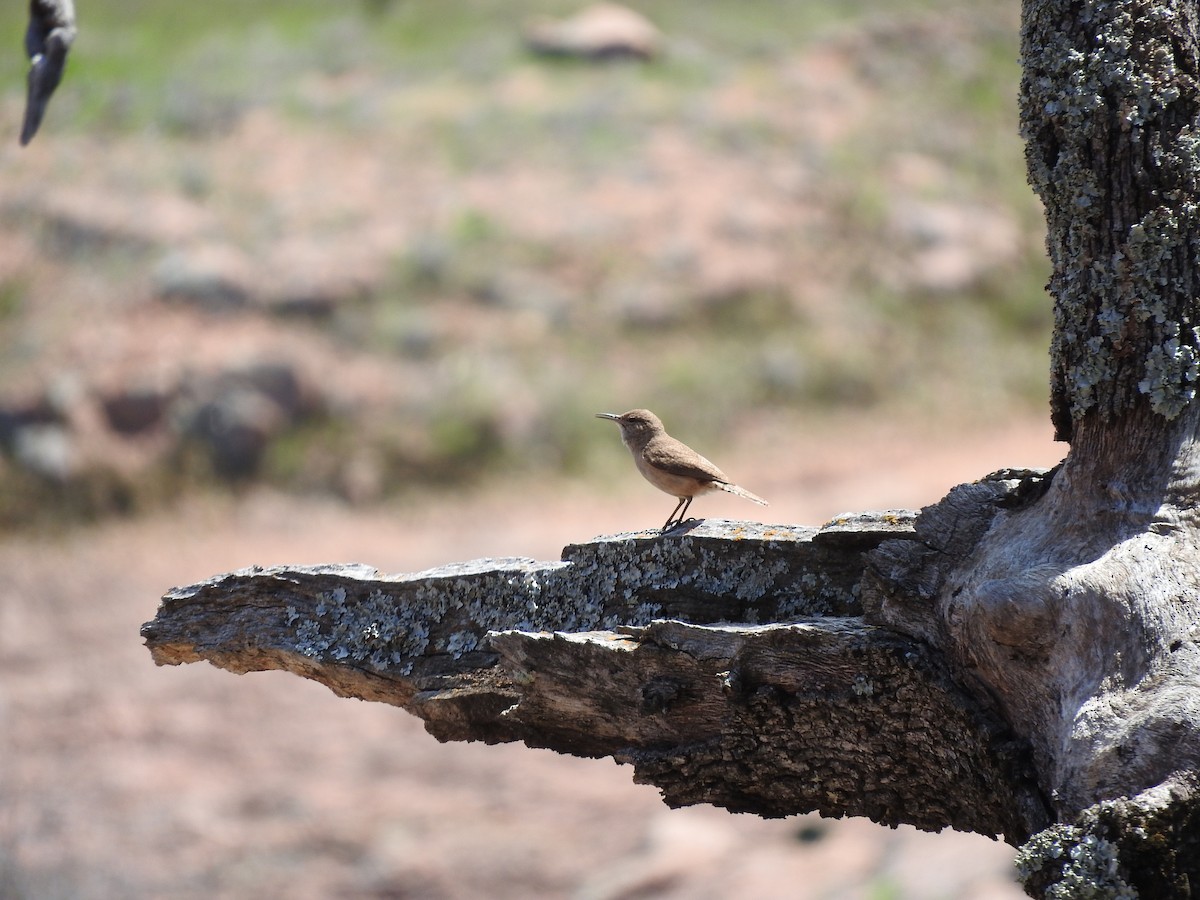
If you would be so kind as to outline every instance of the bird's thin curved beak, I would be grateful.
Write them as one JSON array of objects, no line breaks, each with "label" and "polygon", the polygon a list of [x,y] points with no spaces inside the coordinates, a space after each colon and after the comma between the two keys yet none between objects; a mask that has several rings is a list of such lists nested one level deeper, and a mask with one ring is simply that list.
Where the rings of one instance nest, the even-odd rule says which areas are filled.
[{"label": "bird's thin curved beak", "polygon": [[596,417],[615,421],[619,420],[620,416],[616,414],[608,413],[597,413]]}]

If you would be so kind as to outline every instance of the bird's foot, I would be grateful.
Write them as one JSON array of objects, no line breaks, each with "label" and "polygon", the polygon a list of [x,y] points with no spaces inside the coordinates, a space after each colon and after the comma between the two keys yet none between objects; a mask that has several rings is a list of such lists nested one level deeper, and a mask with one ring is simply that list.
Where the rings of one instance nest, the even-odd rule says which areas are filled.
[{"label": "bird's foot", "polygon": [[697,524],[703,520],[688,516],[687,520],[682,518],[669,520],[663,527],[659,533],[663,535],[681,528],[684,526]]}]

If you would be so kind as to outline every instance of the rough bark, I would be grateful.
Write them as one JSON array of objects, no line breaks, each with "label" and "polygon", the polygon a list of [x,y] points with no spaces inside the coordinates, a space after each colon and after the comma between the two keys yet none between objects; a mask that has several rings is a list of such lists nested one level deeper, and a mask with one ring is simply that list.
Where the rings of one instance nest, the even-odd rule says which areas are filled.
[{"label": "rough bark", "polygon": [[1060,439],[1070,440],[1074,423],[1090,412],[1106,423],[1146,405],[1165,418],[1174,418],[1194,399],[1200,374],[1200,272],[1195,265],[1200,228],[1200,7],[1191,0],[1024,0],[1022,23],[1021,117],[1030,182],[1043,201],[1048,225],[1047,248],[1053,268],[1049,288],[1055,300],[1056,325],[1052,345],[1052,415]]},{"label": "rough bark", "polygon": [[1045,203],[1056,325],[1052,349],[1052,417],[1059,437],[1072,443],[1067,459],[1042,502],[1000,517],[934,603],[934,619],[946,625],[946,655],[985,684],[1016,731],[1029,739],[1040,781],[1059,825],[1035,837],[1022,851],[1028,889],[1037,896],[1077,896],[1090,889],[1102,896],[1189,896],[1200,889],[1196,780],[1200,765],[1200,649],[1196,645],[1199,547],[1195,506],[1200,487],[1196,393],[1200,340],[1200,9],[1195,2],[1024,0],[1021,115],[1031,182]]}]

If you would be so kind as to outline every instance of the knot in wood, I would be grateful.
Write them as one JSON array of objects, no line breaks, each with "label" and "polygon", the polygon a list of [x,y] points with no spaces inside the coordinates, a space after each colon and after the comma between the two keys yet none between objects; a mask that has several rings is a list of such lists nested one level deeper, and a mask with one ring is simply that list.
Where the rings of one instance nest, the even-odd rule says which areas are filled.
[{"label": "knot in wood", "polygon": [[670,705],[684,692],[688,685],[680,680],[669,678],[655,678],[645,683],[641,690],[641,710],[643,714],[654,715],[666,712]]}]

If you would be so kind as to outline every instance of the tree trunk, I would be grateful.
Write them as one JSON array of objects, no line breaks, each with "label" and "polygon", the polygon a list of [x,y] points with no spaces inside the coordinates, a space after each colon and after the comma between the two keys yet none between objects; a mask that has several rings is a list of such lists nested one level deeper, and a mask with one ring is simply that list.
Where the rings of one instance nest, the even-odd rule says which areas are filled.
[{"label": "tree trunk", "polygon": [[958,489],[916,517],[892,514],[836,522],[821,530],[711,523],[670,537],[620,536],[565,550],[563,563],[495,562],[398,579],[345,569],[237,573],[170,593],[144,634],[159,664],[206,659],[235,671],[282,667],[326,683],[339,693],[396,703],[421,716],[440,739],[520,740],[583,755],[610,754],[635,766],[635,777],[661,785],[668,803],[715,803],[768,816],[808,811],[1001,834],[1018,844],[1025,885],[1034,897],[1188,897],[1200,892],[1200,521],[1200,409],[1194,401],[1200,366],[1200,15],[1196,1],[1024,0],[1021,109],[1031,181],[1045,203],[1056,318],[1051,371],[1051,422],[1071,451],[1054,473],[1001,473]]},{"label": "tree trunk", "polygon": [[1045,206],[1048,227],[1047,246],[1053,269],[1049,287],[1055,301],[1056,326],[1052,346],[1052,415],[1059,439],[1070,441],[1075,423],[1091,412],[1106,424],[1146,406],[1166,420],[1177,418],[1195,397],[1200,365],[1197,301],[1196,237],[1200,223],[1198,184],[1200,177],[1200,93],[1196,3],[1185,0],[1080,3],[1063,0],[1026,0],[1023,8],[1021,115],[1030,180]]},{"label": "tree trunk", "polygon": [[[1023,10],[1021,115],[1031,182],[1045,204],[1056,324],[1052,348],[1052,417],[1059,437],[1072,443],[1068,457],[1045,498],[1026,509],[999,517],[969,566],[949,580],[937,603],[955,663],[987,685],[1016,731],[1030,741],[1039,779],[1062,826],[1029,844],[1025,858],[1034,892],[1109,872],[1108,855],[1117,862],[1106,883],[1119,894],[1122,880],[1146,896],[1189,896],[1200,889],[1200,828],[1195,793],[1200,761],[1200,678],[1197,497],[1200,492],[1196,388],[1200,368],[1200,7],[1193,1],[1093,2],[1026,0]],[[1055,851],[1089,836],[1097,857],[1084,866]]]}]

